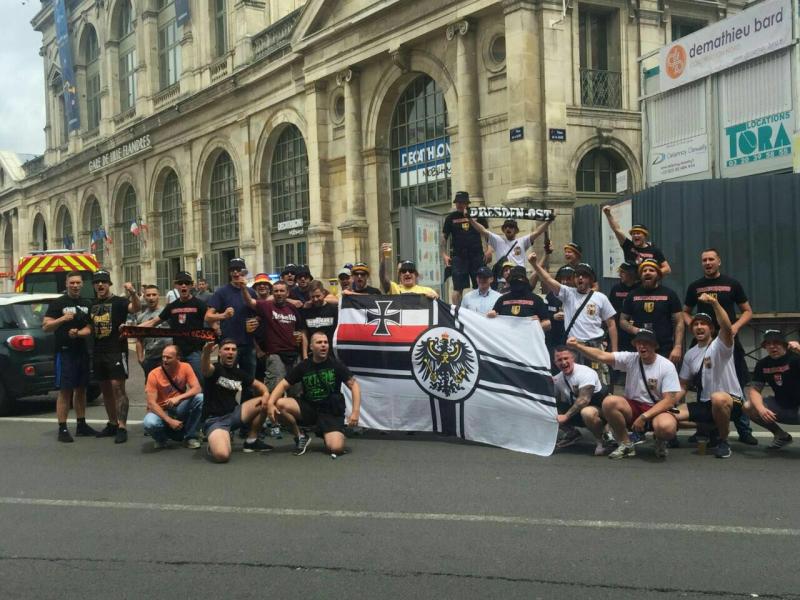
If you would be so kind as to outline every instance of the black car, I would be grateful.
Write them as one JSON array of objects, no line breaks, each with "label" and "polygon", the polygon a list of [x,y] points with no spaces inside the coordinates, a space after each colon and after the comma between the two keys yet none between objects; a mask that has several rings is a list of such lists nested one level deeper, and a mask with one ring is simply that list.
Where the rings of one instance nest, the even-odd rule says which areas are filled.
[{"label": "black car", "polygon": [[0,294],[0,415],[9,414],[16,399],[27,396],[45,395],[55,389],[54,336],[42,331],[42,322],[50,301],[58,297],[58,294]]}]

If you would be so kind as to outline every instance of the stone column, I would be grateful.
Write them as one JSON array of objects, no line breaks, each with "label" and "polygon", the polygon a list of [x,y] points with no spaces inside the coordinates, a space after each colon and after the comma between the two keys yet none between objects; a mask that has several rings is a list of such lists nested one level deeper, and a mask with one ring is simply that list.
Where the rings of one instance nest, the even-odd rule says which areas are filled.
[{"label": "stone column", "polygon": [[522,199],[538,198],[543,190],[543,132],[540,16],[535,9],[537,3],[533,0],[504,0],[503,4],[505,20],[508,112],[508,128],[523,128],[523,138],[509,143],[510,183],[507,200],[516,203]]},{"label": "stone column", "polygon": [[342,259],[354,262],[366,260],[363,243],[369,231],[365,210],[365,199],[362,133],[361,122],[361,102],[359,73],[352,69],[347,69],[336,76],[337,85],[343,86],[345,103],[345,131],[346,151],[345,155],[346,195],[346,213],[343,223],[338,227],[341,233],[343,246]]},{"label": "stone column", "polygon": [[458,178],[460,189],[467,191],[475,204],[483,204],[481,145],[480,132],[478,120],[480,112],[479,107],[478,72],[476,49],[475,24],[467,20],[462,20],[448,26],[446,32],[447,41],[451,41],[456,37],[457,47],[457,62],[456,66],[458,91],[458,125],[459,171]]}]

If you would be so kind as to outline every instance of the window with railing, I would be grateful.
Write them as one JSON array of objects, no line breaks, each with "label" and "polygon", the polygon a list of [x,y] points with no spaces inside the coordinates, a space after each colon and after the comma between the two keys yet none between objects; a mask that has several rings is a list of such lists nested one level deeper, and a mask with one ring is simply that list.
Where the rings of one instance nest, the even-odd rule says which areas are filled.
[{"label": "window with railing", "polygon": [[622,108],[622,86],[617,13],[613,11],[603,11],[599,9],[580,9],[579,16],[580,80],[581,102],[583,106]]},{"label": "window with railing", "polygon": [[239,240],[238,204],[236,194],[236,176],[234,166],[230,156],[227,152],[223,151],[218,157],[214,165],[212,172],[210,190],[210,206],[211,242],[215,243]]},{"label": "window with railing", "polygon": [[179,82],[181,67],[181,52],[179,32],[176,17],[175,3],[171,0],[160,0],[158,19],[158,54],[159,76],[159,89],[165,89]]},{"label": "window with railing", "polygon": [[162,248],[165,253],[173,251],[182,251],[184,242],[183,232],[182,200],[179,182],[175,171],[170,170],[164,180],[161,199]]}]

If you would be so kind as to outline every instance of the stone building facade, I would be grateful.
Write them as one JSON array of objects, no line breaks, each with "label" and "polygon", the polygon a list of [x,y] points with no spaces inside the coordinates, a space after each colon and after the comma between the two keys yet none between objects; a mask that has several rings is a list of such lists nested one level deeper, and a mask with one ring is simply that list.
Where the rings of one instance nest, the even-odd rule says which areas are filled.
[{"label": "stone building facade", "polygon": [[742,8],[744,0],[696,3],[686,0],[412,0],[191,0],[189,20],[180,25],[174,0],[66,0],[81,122],[77,132],[67,129],[52,4],[44,1],[32,25],[42,33],[47,108],[46,153],[23,164],[24,178],[8,178],[0,189],[1,232],[4,265],[33,249],[92,246],[117,281],[154,282],[167,289],[176,270],[201,271],[214,285],[223,282],[228,258],[244,256],[252,271],[270,271],[288,262],[307,262],[316,276],[333,276],[344,262],[364,260],[377,267],[379,242],[398,239],[398,207],[417,204],[441,213],[450,210],[454,190],[468,190],[476,204],[551,207],[559,213],[552,235],[557,244],[570,239],[572,207],[613,197],[614,173],[627,168],[633,190],[642,186],[639,56],[687,32]]}]

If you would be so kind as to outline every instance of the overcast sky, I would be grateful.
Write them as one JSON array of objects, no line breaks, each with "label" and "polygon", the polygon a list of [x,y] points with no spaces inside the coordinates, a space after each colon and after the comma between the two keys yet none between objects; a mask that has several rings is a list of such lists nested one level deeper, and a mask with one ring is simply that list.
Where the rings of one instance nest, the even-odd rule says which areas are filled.
[{"label": "overcast sky", "polygon": [[41,44],[41,34],[33,30],[29,23],[41,8],[41,0],[0,0],[2,18],[0,22],[0,149],[30,154],[43,154],[45,147],[44,129],[45,121],[43,59],[38,55]]}]

